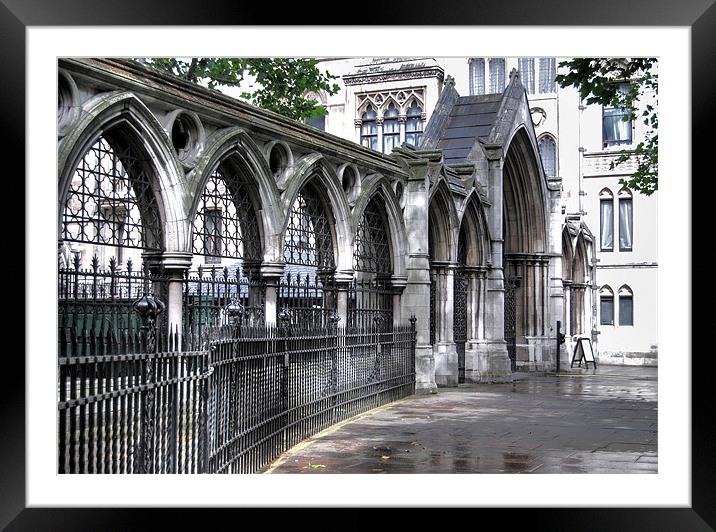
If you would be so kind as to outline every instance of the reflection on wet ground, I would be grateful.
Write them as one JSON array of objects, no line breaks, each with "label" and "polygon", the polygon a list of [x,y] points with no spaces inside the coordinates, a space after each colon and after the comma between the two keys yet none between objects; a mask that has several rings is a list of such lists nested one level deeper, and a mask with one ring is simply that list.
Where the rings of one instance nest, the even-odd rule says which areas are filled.
[{"label": "reflection on wet ground", "polygon": [[657,473],[657,368],[601,366],[595,370],[560,376],[517,373],[512,384],[467,384],[451,389],[440,389],[437,395],[414,396],[374,411],[342,426],[324,432],[284,454],[267,471],[275,473]]}]

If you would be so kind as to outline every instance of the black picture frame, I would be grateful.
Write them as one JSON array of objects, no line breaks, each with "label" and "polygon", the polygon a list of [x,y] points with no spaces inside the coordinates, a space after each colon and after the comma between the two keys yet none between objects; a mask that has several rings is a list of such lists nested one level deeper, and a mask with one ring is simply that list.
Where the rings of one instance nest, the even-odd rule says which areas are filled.
[{"label": "black picture frame", "polygon": [[[713,173],[708,163],[715,104],[711,98],[716,82],[716,38],[716,7],[713,0],[683,0],[679,2],[606,0],[576,3],[565,0],[543,0],[538,11],[525,9],[520,0],[503,0],[499,2],[471,2],[467,0],[441,0],[439,9],[431,2],[397,0],[381,6],[377,24],[442,25],[558,25],[691,26],[692,116],[692,172],[708,181]],[[297,8],[279,9],[271,3],[224,1],[191,2],[186,0],[156,1],[125,0],[108,4],[81,0],[0,0],[0,59],[4,81],[0,83],[3,161],[17,165],[14,171],[5,171],[6,180],[25,175],[25,140],[25,30],[29,26],[134,25],[319,24],[320,13],[331,13],[331,4],[296,4]],[[230,510],[206,509],[191,512],[187,509],[156,510],[138,509],[25,508],[25,363],[15,350],[4,352],[0,412],[0,526],[12,530],[129,530],[149,528],[158,514],[163,528],[202,526],[214,521],[218,526]],[[708,370],[692,371],[692,505],[688,508],[549,508],[480,510],[481,514],[489,512],[506,524],[553,530],[713,530],[716,525],[716,467],[711,446],[715,436],[711,397],[707,396],[711,376]],[[687,360],[690,353],[665,353]],[[24,241],[12,250],[22,249],[32,243]],[[692,270],[693,279],[699,278],[699,265]],[[14,316],[25,316],[15,307]],[[420,511],[410,514],[420,519]],[[20,194],[20,186],[12,194]]]}]

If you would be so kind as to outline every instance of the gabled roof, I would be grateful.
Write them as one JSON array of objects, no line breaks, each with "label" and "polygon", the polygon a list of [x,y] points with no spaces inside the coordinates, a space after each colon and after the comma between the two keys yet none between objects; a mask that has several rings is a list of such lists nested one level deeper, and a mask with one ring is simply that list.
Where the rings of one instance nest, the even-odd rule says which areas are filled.
[{"label": "gabled roof", "polygon": [[468,156],[477,142],[501,145],[505,143],[517,109],[521,100],[526,100],[525,91],[515,70],[510,75],[510,82],[503,93],[473,96],[459,96],[454,87],[454,81],[451,77],[446,80],[445,86],[434,111],[426,127],[421,145],[422,149],[439,149],[443,151],[445,164],[452,165],[469,164]]}]

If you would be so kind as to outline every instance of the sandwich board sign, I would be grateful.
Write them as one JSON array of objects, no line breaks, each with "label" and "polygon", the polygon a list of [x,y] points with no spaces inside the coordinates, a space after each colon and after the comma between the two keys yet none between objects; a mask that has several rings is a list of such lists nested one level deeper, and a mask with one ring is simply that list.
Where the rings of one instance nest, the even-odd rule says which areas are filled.
[{"label": "sandwich board sign", "polygon": [[591,362],[596,370],[596,363],[590,338],[586,337],[579,337],[576,342],[570,367],[573,367],[574,362],[578,362],[578,367],[581,367],[582,361],[585,361],[585,366],[587,369]]}]

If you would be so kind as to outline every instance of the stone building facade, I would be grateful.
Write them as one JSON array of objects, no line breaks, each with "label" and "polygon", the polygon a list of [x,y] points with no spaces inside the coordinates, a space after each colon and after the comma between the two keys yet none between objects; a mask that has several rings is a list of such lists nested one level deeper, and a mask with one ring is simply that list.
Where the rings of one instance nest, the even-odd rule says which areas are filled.
[{"label": "stone building facade", "polygon": [[[601,362],[623,364],[656,364],[656,283],[657,261],[656,234],[652,229],[656,223],[656,195],[648,197],[622,188],[617,181],[627,175],[633,165],[629,162],[611,170],[609,164],[620,150],[633,148],[644,136],[643,125],[639,122],[605,133],[605,125],[615,126],[614,111],[598,105],[585,106],[574,88],[561,89],[553,82],[561,58],[511,57],[499,58],[325,58],[320,65],[342,79],[341,91],[333,96],[319,98],[329,112],[317,126],[334,134],[368,145],[362,120],[365,111],[356,107],[367,95],[381,95],[380,105],[376,106],[375,131],[382,136],[373,142],[376,150],[390,153],[393,142],[382,142],[383,132],[398,129],[384,123],[398,118],[400,142],[412,140],[407,127],[409,106],[397,105],[398,117],[388,116],[389,94],[420,94],[424,122],[416,128],[421,132],[432,117],[448,76],[453,79],[452,86],[462,95],[502,94],[509,81],[508,72],[517,68],[528,99],[530,112],[544,171],[548,177],[561,176],[562,241],[564,306],[561,329],[567,333],[566,351],[571,354],[576,338],[589,335]],[[655,103],[654,95],[647,94],[641,106]],[[619,245],[617,233],[635,241]],[[625,138],[609,139],[614,134]]]},{"label": "stone building facade", "polygon": [[[390,155],[122,59],[60,59],[59,66],[58,137],[58,228],[61,269],[72,261],[76,268],[97,268],[100,261],[110,261],[114,272],[142,263],[166,278],[166,319],[170,327],[186,326],[186,275],[232,267],[247,280],[245,292],[238,292],[247,307],[258,308],[261,322],[270,326],[286,312],[307,320],[306,308],[291,305],[292,281],[305,275],[322,294],[311,300],[311,310],[351,324],[360,309],[381,313],[395,324],[417,317],[416,390],[427,393],[462,381],[509,382],[515,369],[554,370],[557,356],[556,327],[565,314],[563,245],[588,235],[582,226],[566,234],[561,206],[561,178],[545,175],[528,98],[516,71],[509,75],[504,93],[461,97],[436,65],[423,80],[427,84],[423,93],[390,87],[369,94],[356,112],[389,100],[397,112],[399,126],[386,132],[397,137]],[[584,249],[574,251],[580,265],[588,263]],[[354,132],[374,132],[353,121]],[[355,287],[365,283],[373,288],[364,292]],[[403,141],[411,133],[418,145]]]}]

